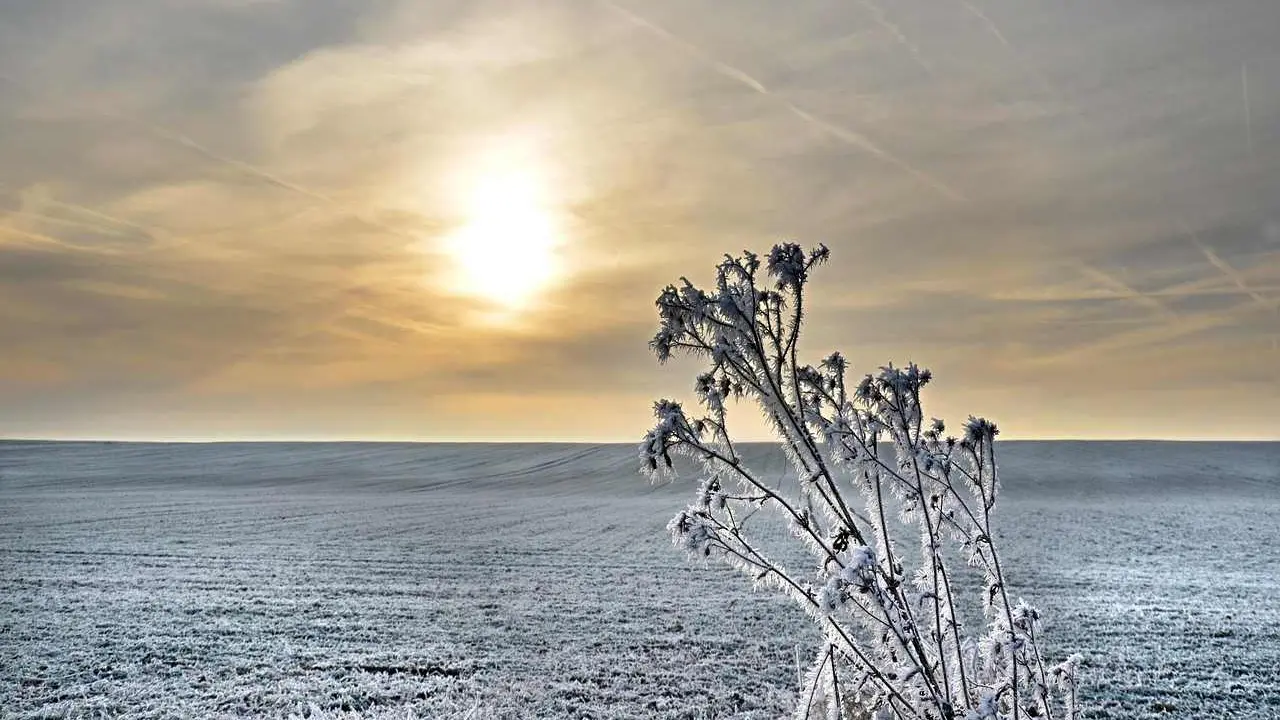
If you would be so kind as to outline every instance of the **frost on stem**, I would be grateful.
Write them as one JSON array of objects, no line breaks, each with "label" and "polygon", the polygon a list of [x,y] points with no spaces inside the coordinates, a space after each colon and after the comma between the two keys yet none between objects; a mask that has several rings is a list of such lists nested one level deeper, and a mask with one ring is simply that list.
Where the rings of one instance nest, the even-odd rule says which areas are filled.
[{"label": "frost on stem", "polygon": [[[656,423],[640,445],[641,470],[653,478],[676,474],[674,454],[692,459],[702,475],[695,500],[667,525],[674,542],[692,556],[720,560],[796,601],[821,629],[823,641],[802,687],[795,718],[967,720],[1078,717],[1077,686],[1079,655],[1050,668],[1039,650],[1040,613],[1009,592],[992,531],[992,513],[999,492],[994,423],[970,416],[959,438],[947,434],[945,423],[924,414],[920,392],[933,379],[928,369],[887,366],[860,378],[851,378],[848,360],[834,352],[815,366],[798,361],[798,344],[805,311],[805,290],[813,270],[828,259],[827,247],[808,250],[789,243],[775,246],[764,261],[752,252],[726,257],[717,267],[714,287],[705,291],[685,279],[664,289],[657,300],[660,327],[649,345],[661,363],[679,353],[701,359],[707,367],[695,380],[696,416],[671,399],[655,402]],[[728,425],[727,400],[745,397],[758,405],[789,459],[796,481],[776,485],[744,463]],[[791,572],[770,557],[753,521],[763,509],[782,516],[813,562],[805,572]],[[964,573],[977,573],[982,580],[979,598],[957,595]],[[982,618],[977,635],[965,633],[962,618]],[[917,551],[901,534],[918,534]]]}]

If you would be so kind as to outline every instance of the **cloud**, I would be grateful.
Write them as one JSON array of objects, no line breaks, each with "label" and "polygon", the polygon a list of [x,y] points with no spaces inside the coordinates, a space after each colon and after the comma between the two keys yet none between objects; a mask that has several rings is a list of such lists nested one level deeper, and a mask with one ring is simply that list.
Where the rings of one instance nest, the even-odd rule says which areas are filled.
[{"label": "cloud", "polygon": [[[645,422],[648,396],[684,392],[689,368],[659,369],[645,351],[657,289],[683,274],[705,283],[719,254],[789,238],[831,245],[835,257],[816,282],[809,349],[845,348],[861,368],[911,358],[939,369],[939,406],[956,416],[987,400],[1014,434],[1078,432],[1101,407],[1141,430],[1194,422],[1191,390],[1230,358],[1229,408],[1277,400],[1244,388],[1275,387],[1280,214],[1280,54],[1270,36],[1280,10],[1267,0],[1172,8],[1152,0],[1090,9],[991,1],[836,4],[661,0],[647,3],[168,0],[49,1],[0,8],[0,334],[12,369],[0,385],[0,423],[16,432],[106,433],[115,423],[139,433],[333,433],[441,436],[493,433],[594,437]],[[538,167],[569,236],[559,259],[570,271],[513,323],[489,323],[476,300],[455,294],[442,239],[466,220],[463,191],[494,155]],[[1119,394],[1099,377],[1135,390]]]}]

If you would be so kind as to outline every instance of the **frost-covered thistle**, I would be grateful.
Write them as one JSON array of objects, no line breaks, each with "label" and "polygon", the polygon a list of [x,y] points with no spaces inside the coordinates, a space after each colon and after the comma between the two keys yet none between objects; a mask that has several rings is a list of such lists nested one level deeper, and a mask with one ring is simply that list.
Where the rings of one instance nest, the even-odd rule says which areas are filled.
[{"label": "frost-covered thistle", "polygon": [[[696,460],[703,473],[696,500],[667,525],[675,543],[693,556],[717,558],[797,601],[821,628],[823,642],[806,676],[795,718],[966,719],[1078,718],[1076,655],[1056,666],[1047,665],[1038,646],[1039,613],[1007,589],[990,522],[999,487],[994,443],[998,428],[987,420],[969,417],[960,438],[947,436],[942,421],[924,416],[920,391],[932,378],[928,370],[887,366],[850,384],[848,362],[836,352],[814,367],[796,359],[810,272],[828,258],[827,247],[806,252],[796,244],[779,244],[769,253],[763,272],[758,255],[727,256],[717,269],[715,289],[706,292],[686,280],[664,289],[657,301],[661,326],[650,345],[661,362],[680,352],[705,360],[710,366],[694,383],[702,414],[693,418],[677,401],[656,402],[657,423],[640,445],[644,472],[654,477],[674,473],[673,452]],[[745,396],[759,405],[794,468],[796,483],[776,484],[746,465],[727,425],[727,399]],[[791,572],[769,556],[751,521],[763,507],[782,515],[813,560],[810,572]],[[972,572],[981,574],[980,596],[969,611],[958,576]],[[964,634],[964,618],[983,623],[977,637]],[[918,552],[899,536],[918,531]]]}]

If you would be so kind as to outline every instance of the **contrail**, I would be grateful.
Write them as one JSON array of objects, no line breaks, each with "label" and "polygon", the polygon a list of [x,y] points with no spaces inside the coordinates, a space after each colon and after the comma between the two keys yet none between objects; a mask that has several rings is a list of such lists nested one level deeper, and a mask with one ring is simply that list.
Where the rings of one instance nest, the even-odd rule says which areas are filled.
[{"label": "contrail", "polygon": [[[1061,288],[1048,288],[1042,290],[1030,291],[1022,290],[993,292],[985,296],[995,300],[1009,302],[1054,302],[1059,303],[1088,302],[1103,299],[1112,299],[1118,297],[1131,298],[1128,293],[1118,294],[1116,290],[1073,291]],[[1251,293],[1242,291],[1237,287],[1224,287],[1214,278],[1211,283],[1201,280],[1145,292],[1145,296],[1156,299],[1166,298],[1177,299],[1204,297],[1232,297]],[[1266,286],[1252,286],[1251,290],[1258,293],[1280,291],[1280,286],[1270,285]],[[1135,322],[1135,320],[1124,320],[1124,322]]]},{"label": "contrail", "polygon": [[1148,347],[1228,324],[1230,309],[1219,313],[1204,313],[1193,315],[1178,323],[1143,325],[1132,330],[1113,334],[1092,342],[1079,344],[1055,356],[1048,358],[1048,362],[1078,362],[1081,357],[1087,357],[1102,352],[1111,352],[1133,347]]},{"label": "contrail", "polygon": [[19,217],[30,218],[45,223],[89,231],[103,235],[107,235],[115,237],[131,237],[132,234],[122,229],[103,224],[31,211],[25,210],[18,210],[6,214],[10,217]]},{"label": "contrail", "polygon": [[1113,275],[1086,263],[1080,261],[1079,266],[1082,272],[1093,279],[1111,287],[1118,295],[1170,317],[1177,317],[1177,315],[1163,303],[1150,295],[1141,292]]},{"label": "contrail", "polygon": [[[338,209],[344,209],[336,199],[287,180],[253,164],[220,154],[185,134],[136,117],[99,109],[77,108],[88,114],[121,122],[144,129],[155,136],[186,148],[204,157],[274,186]],[[344,307],[334,311],[325,311],[317,318],[295,322],[265,341],[243,349],[224,360],[219,360],[217,368],[202,375],[208,377],[248,361],[274,348],[303,336],[310,328],[329,325],[352,312]],[[92,219],[117,232],[122,228],[136,229],[155,239],[166,238],[170,240],[169,249],[188,244],[190,238],[187,234],[173,239],[165,230],[144,226],[85,205],[45,198],[49,205],[76,212],[85,224]],[[0,221],[0,245],[4,245],[4,236],[9,235],[70,251],[103,255],[120,255],[119,250],[73,245],[55,237],[21,230]],[[434,328],[412,319],[400,311],[398,320],[389,314],[380,315],[379,321],[422,335],[430,334]],[[355,213],[348,213],[352,219],[371,228],[416,241],[419,237],[404,230]],[[340,299],[343,294],[361,290],[375,285],[378,281],[371,279],[358,279],[338,284],[324,299],[329,302]],[[0,71],[0,80],[24,89],[23,85]],[[190,285],[188,278],[176,278]]]},{"label": "contrail", "polygon": [[1023,59],[1018,49],[1013,45],[995,22],[977,6],[966,0],[956,0],[966,11],[980,20],[997,41],[1014,55],[1021,63],[1022,69],[1028,71],[1048,94],[1056,100],[1061,101],[1061,95],[1056,89],[1036,67]]},{"label": "contrail", "polygon": [[690,54],[704,61],[719,73],[749,87],[760,94],[769,95],[770,91],[758,80],[745,71],[718,60],[696,45],[674,34],[662,27],[608,0],[598,0],[601,4],[622,16],[631,23],[647,30],[680,47]]},{"label": "contrail", "polygon": [[[68,251],[96,255],[111,256],[120,254],[118,250],[93,246],[74,244],[47,234],[29,231],[14,227],[6,223],[0,223],[0,236],[7,234],[25,239],[40,245],[52,246]],[[0,248],[7,244],[0,238]]]},{"label": "contrail", "polygon": [[[182,145],[213,161],[227,165],[270,184],[332,207],[345,210],[337,200],[279,177],[255,165],[217,153],[186,135],[142,120],[133,120],[160,137]],[[351,313],[346,306],[330,311],[322,311],[318,317],[296,322],[267,340],[236,354],[203,377],[213,376],[225,372],[288,342],[298,339],[314,328],[328,326]],[[352,212],[347,212],[351,219],[368,227],[391,235],[417,241],[419,237],[404,230]],[[340,284],[322,299],[326,301],[339,300],[344,294],[369,288],[378,284],[376,279],[359,279]],[[427,330],[417,329],[419,334],[426,334]]]},{"label": "contrail", "polygon": [[220,155],[186,135],[151,123],[139,120],[135,121],[157,136],[169,140],[194,151],[207,158],[234,168],[276,186],[325,203],[336,204],[332,198],[320,194],[283,179],[259,167],[237,159]]},{"label": "contrail", "polygon": [[106,224],[101,228],[110,232],[119,232],[118,228],[128,228],[144,234],[153,239],[158,239],[162,231],[154,227],[150,227],[109,214],[84,205],[48,198],[42,201],[52,206],[62,208],[92,218]]},{"label": "contrail", "polygon": [[906,48],[914,60],[931,77],[935,74],[932,66],[924,59],[918,47],[911,42],[896,24],[889,21],[883,9],[869,0],[861,0],[861,4],[871,13],[877,24],[891,33],[899,44]]},{"label": "contrail", "polygon": [[372,229],[395,236],[402,237],[416,241],[418,237],[407,233],[401,229],[347,210],[337,199],[312,190],[280,177],[262,168],[247,162],[220,154],[182,133],[141,120],[131,120],[127,118],[120,118],[135,123],[147,129],[157,136],[179,144],[209,159],[226,165],[274,186],[347,212],[351,219]]},{"label": "contrail", "polygon": [[865,136],[817,117],[788,101],[783,101],[785,107],[800,118],[845,142],[858,148],[896,167],[923,184],[928,186],[952,202],[968,202],[966,196],[902,159],[896,155],[888,152]]},{"label": "contrail", "polygon": [[738,80],[760,94],[769,95],[770,91],[758,80],[747,73],[718,61],[712,60],[713,64],[716,70],[722,74],[732,79]]},{"label": "contrail", "polygon": [[958,0],[959,3],[969,12],[981,20],[1001,44],[1007,48],[1012,49],[1014,48],[999,28],[983,11],[966,0]]},{"label": "contrail", "polygon": [[[1248,296],[1258,305],[1274,313],[1280,311],[1280,301],[1275,301],[1261,294],[1257,288],[1249,286],[1240,272],[1217,254],[1209,247],[1201,241],[1197,233],[1185,221],[1179,221],[1190,239],[1201,251],[1209,262],[1235,285],[1240,291]],[[1280,337],[1273,333],[1271,337],[1271,347],[1272,351],[1280,350]],[[1247,109],[1247,83],[1246,86],[1246,105]]]},{"label": "contrail", "polygon": [[[332,199],[278,177],[263,169],[246,162],[220,155],[186,135],[141,119],[108,110],[82,108],[72,105],[66,106],[78,109],[94,115],[142,127],[159,137],[186,147],[210,159],[227,165],[279,187],[328,203],[335,203]],[[4,72],[0,72],[0,80],[14,85],[25,91],[25,86]],[[99,217],[117,222],[125,222],[118,219],[100,215]]]},{"label": "contrail", "polygon": [[1252,299],[1258,304],[1274,312],[1280,309],[1280,305],[1264,296],[1255,289],[1249,286],[1239,271],[1218,255],[1211,248],[1201,241],[1197,233],[1185,222],[1181,222],[1184,231],[1192,242],[1202,253],[1208,261],[1212,265],[1228,279],[1243,293]]},{"label": "contrail", "polygon": [[[218,154],[187,135],[142,119],[109,110],[68,106],[85,113],[139,127],[162,139],[181,145],[211,160],[228,166],[278,187],[330,205],[338,205],[336,200],[281,178],[259,167],[243,161]],[[74,210],[102,221],[136,229],[157,238],[157,233],[152,229],[83,205],[51,199],[47,202],[70,210]],[[0,79],[22,87],[22,85],[7,75],[0,73]],[[357,218],[374,228],[388,230],[380,224]]]},{"label": "contrail", "polygon": [[[1217,278],[1201,278],[1171,285],[1149,293],[1150,295],[1164,297],[1176,297],[1242,295],[1240,287],[1223,287]],[[1280,292],[1280,285],[1268,284],[1270,285],[1250,285],[1249,289],[1257,293],[1272,292]]]},{"label": "contrail", "polygon": [[719,60],[701,48],[658,25],[618,5],[610,0],[597,0],[600,4],[617,13],[633,24],[643,28],[682,48],[708,65],[720,74],[778,102],[786,109],[809,124],[822,130],[828,134],[898,168],[952,202],[968,202],[968,197],[897,155],[887,150],[862,134],[820,118],[771,91],[761,82],[745,71]]},{"label": "contrail", "polygon": [[1251,155],[1254,153],[1254,144],[1251,115],[1251,108],[1248,77],[1248,67],[1247,63],[1242,63],[1241,72],[1242,92],[1244,115],[1246,130],[1247,147]]}]

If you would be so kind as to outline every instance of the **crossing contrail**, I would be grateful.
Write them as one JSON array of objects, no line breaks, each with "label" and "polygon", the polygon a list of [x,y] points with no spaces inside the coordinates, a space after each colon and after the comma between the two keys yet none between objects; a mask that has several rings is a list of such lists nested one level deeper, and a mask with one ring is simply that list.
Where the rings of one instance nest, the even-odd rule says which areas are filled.
[{"label": "crossing contrail", "polygon": [[1274,312],[1280,307],[1276,302],[1263,295],[1256,289],[1250,286],[1243,276],[1237,269],[1222,258],[1200,239],[1199,235],[1185,222],[1181,222],[1182,228],[1192,242],[1201,252],[1205,256],[1206,260],[1243,293],[1253,300],[1258,305]]},{"label": "crossing contrail", "polygon": [[774,93],[761,82],[748,73],[718,59],[700,47],[680,37],[660,26],[609,0],[597,0],[602,4],[635,25],[641,27],[678,46],[708,65],[718,73],[778,102],[781,106],[810,125],[885,162],[894,166],[930,188],[951,202],[967,202],[968,198],[962,193],[901,157],[891,152],[861,133],[821,118]]}]

